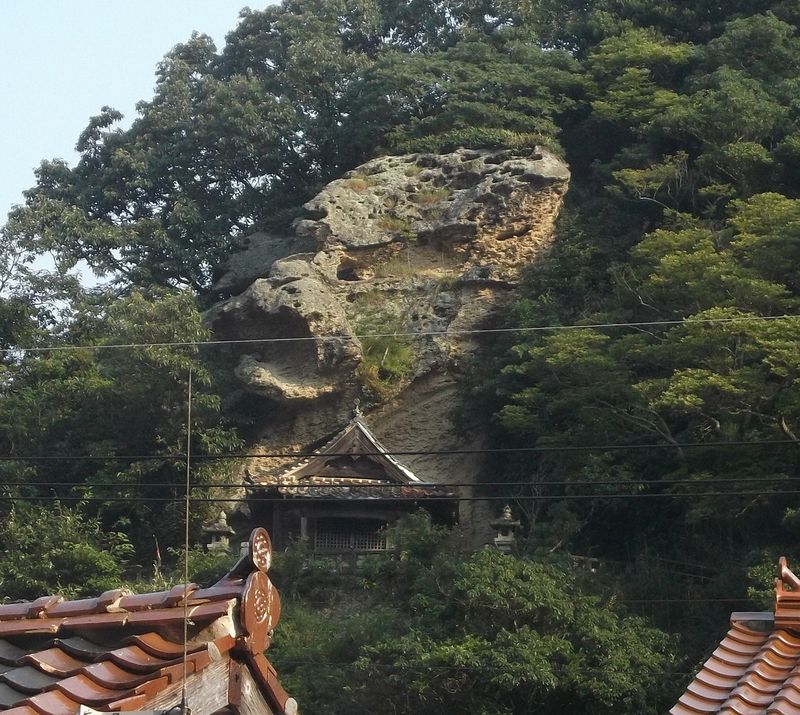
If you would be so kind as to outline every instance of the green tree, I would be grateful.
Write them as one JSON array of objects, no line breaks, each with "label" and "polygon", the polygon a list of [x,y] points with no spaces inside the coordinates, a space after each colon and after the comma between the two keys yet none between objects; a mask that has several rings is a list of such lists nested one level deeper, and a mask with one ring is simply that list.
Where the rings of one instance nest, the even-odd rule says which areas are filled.
[{"label": "green tree", "polygon": [[0,598],[31,600],[47,594],[60,594],[68,598],[88,596],[121,586],[125,565],[133,550],[124,534],[103,530],[97,520],[84,516],[79,509],[71,509],[59,503],[42,506],[17,501],[12,507],[3,509],[3,516],[0,522]]},{"label": "green tree", "polygon": [[[16,482],[23,476],[29,485],[18,493],[28,497],[57,494],[65,499],[86,499],[105,526],[126,533],[142,554],[152,554],[154,535],[164,546],[181,543],[184,459],[176,456],[185,453],[187,421],[187,382],[190,369],[193,373],[193,446],[197,455],[210,455],[235,449],[240,442],[231,428],[219,422],[219,401],[208,369],[199,358],[198,351],[168,344],[202,340],[207,336],[191,295],[183,293],[148,296],[136,292],[109,307],[85,305],[55,350],[29,352],[10,367],[0,401],[0,441],[5,455],[20,459],[7,465],[8,480]],[[203,484],[228,473],[230,463],[201,462],[194,467],[192,480]],[[194,507],[194,532],[211,508],[202,504]],[[66,456],[68,461],[28,461],[26,457]],[[144,343],[145,347],[117,348],[111,347]],[[208,496],[208,490],[198,489],[195,496]]]},{"label": "green tree", "polygon": [[394,553],[366,570],[369,590],[359,598],[368,599],[369,609],[353,609],[351,605],[331,606],[322,614],[287,603],[288,631],[278,635],[272,657],[284,678],[294,683],[308,713],[338,709],[421,712],[524,713],[564,709],[577,713],[660,713],[671,697],[667,674],[674,665],[671,640],[639,619],[622,614],[613,604],[585,592],[576,575],[558,566],[518,558],[487,549],[468,555],[456,555],[447,544],[447,532],[432,529],[420,515],[393,531]]},{"label": "green tree", "polygon": [[369,146],[368,135],[383,137],[386,147],[393,152],[450,151],[459,146],[478,147],[532,146],[538,143],[557,145],[556,117],[575,108],[581,93],[581,84],[576,75],[577,66],[565,53],[545,52],[512,36],[491,38],[476,36],[463,40],[445,51],[424,55],[411,55],[395,52],[385,53],[354,87],[353,135],[355,143]]}]

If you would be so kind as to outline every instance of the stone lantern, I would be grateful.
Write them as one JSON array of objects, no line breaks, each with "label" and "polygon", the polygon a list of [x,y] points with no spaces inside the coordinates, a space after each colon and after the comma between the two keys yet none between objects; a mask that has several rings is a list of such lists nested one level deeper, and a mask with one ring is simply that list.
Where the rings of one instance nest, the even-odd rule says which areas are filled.
[{"label": "stone lantern", "polygon": [[220,511],[218,520],[202,527],[202,531],[206,536],[206,546],[209,551],[228,551],[229,547],[230,537],[234,535],[234,531],[227,522],[227,517],[225,511]]},{"label": "stone lantern", "polygon": [[521,523],[519,520],[514,520],[510,506],[506,505],[503,510],[502,515],[497,519],[491,521],[490,526],[498,531],[493,540],[495,546],[501,551],[505,553],[511,553],[516,540],[514,532],[520,527]]}]

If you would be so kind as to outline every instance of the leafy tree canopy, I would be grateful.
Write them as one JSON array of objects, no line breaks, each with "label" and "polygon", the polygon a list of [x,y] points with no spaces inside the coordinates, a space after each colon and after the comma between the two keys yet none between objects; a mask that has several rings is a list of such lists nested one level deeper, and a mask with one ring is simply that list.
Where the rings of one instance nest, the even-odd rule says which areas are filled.
[{"label": "leafy tree canopy", "polygon": [[[369,588],[362,597],[370,600],[369,613],[349,611],[346,604],[331,605],[325,613],[315,613],[298,604],[288,603],[285,632],[278,636],[272,656],[285,681],[297,684],[308,712],[323,712],[329,708],[386,711],[398,703],[413,712],[525,713],[568,708],[573,713],[656,713],[672,694],[662,684],[674,663],[671,640],[637,618],[623,615],[613,604],[585,592],[573,572],[554,565],[513,557],[486,548],[472,555],[454,556],[445,545],[446,532],[432,531],[423,517],[416,517],[394,529],[392,538],[396,546],[393,556],[373,562],[367,574]],[[342,693],[331,689],[332,667],[346,668],[347,679]],[[320,639],[318,629],[331,636]]]}]

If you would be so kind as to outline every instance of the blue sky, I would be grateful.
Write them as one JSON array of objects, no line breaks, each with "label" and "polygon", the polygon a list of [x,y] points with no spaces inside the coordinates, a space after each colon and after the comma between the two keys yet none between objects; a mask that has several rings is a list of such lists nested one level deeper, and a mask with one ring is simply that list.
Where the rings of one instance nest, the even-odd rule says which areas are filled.
[{"label": "blue sky", "polygon": [[[89,117],[98,113],[102,105],[109,105],[125,113],[127,123],[135,115],[135,102],[152,97],[156,64],[173,45],[187,39],[195,29],[211,36],[220,49],[226,34],[237,25],[239,11],[248,1],[241,0],[0,0],[0,65],[3,69],[0,84],[4,108],[0,114],[0,225],[13,204],[23,202],[22,191],[34,183],[33,170],[43,158],[62,158],[74,165],[74,146]],[[267,2],[250,2],[253,8],[263,7]]]}]

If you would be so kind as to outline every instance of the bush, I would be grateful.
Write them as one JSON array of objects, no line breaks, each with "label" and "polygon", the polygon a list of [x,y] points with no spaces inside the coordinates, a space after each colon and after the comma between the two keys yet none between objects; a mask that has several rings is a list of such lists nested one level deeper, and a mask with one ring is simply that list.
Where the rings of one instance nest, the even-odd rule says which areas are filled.
[{"label": "bush", "polygon": [[47,506],[17,502],[0,522],[0,597],[31,600],[46,594],[60,594],[68,598],[77,598],[96,594],[121,586],[127,558],[134,552],[124,533],[102,532],[99,522],[59,503]]}]

